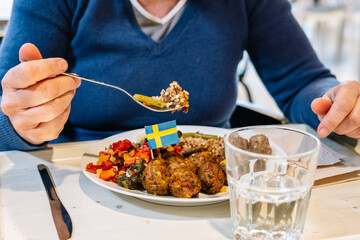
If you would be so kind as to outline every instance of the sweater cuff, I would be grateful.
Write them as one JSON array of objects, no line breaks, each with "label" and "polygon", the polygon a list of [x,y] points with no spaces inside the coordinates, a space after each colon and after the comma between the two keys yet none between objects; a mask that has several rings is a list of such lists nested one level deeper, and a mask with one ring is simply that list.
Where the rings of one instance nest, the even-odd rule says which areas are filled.
[{"label": "sweater cuff", "polygon": [[297,94],[294,100],[290,109],[289,108],[290,113],[288,114],[290,122],[297,123],[305,123],[312,127],[313,129],[317,129],[317,127],[320,122],[317,116],[311,109],[311,102],[316,98],[321,97],[329,90],[340,83],[334,78],[326,78],[314,82],[302,89],[302,91]]},{"label": "sweater cuff", "polygon": [[9,118],[0,110],[0,131],[1,135],[0,144],[0,151],[17,150],[34,150],[42,148],[46,146],[48,142],[38,145],[34,145],[29,143],[22,138],[20,136],[15,130],[10,122]]}]

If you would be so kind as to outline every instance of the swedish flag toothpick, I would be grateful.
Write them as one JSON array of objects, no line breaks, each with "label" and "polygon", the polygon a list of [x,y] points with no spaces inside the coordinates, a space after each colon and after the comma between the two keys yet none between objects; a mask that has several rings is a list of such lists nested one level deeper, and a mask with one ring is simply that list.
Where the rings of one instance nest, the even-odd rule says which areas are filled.
[{"label": "swedish flag toothpick", "polygon": [[176,122],[175,120],[167,122],[158,124],[150,126],[145,126],[145,130],[147,137],[150,149],[154,149],[173,144],[179,142],[179,139],[176,126]]}]

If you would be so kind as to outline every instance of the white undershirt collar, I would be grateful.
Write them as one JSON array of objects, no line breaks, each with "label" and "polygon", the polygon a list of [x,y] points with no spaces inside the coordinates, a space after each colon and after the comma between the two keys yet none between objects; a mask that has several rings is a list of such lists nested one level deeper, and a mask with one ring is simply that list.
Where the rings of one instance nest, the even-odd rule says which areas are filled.
[{"label": "white undershirt collar", "polygon": [[134,8],[135,8],[146,18],[154,22],[161,24],[165,24],[177,14],[177,12],[181,10],[181,9],[187,1],[188,0],[179,0],[179,1],[165,17],[161,18],[159,18],[150,13],[142,7],[138,1],[136,0],[130,0],[130,1]]}]

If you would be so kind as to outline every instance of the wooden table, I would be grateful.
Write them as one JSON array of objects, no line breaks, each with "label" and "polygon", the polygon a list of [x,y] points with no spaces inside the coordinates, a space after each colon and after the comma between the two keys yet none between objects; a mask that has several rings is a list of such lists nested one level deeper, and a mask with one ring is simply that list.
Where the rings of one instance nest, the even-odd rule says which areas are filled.
[{"label": "wooden table", "polygon": [[[104,239],[108,238],[123,239],[185,239],[210,240],[231,239],[232,235],[231,230],[230,211],[228,201],[206,206],[190,207],[180,207],[160,205],[112,192],[93,183],[83,174],[79,165],[83,151],[97,142],[83,142],[52,145],[48,149],[29,152],[16,151],[0,152],[0,222],[1,236],[5,239],[57,239],[57,234],[53,222],[47,197],[37,169],[37,164],[43,163],[49,167],[55,182],[60,198],[70,214],[74,224],[73,239]],[[360,180],[354,180],[336,184],[332,181],[319,182],[320,185],[313,189],[304,234],[304,239],[360,239]],[[330,143],[344,151],[360,162],[359,157],[335,143]],[[340,176],[338,180],[349,180],[344,176]],[[358,164],[354,160],[352,164]]]}]

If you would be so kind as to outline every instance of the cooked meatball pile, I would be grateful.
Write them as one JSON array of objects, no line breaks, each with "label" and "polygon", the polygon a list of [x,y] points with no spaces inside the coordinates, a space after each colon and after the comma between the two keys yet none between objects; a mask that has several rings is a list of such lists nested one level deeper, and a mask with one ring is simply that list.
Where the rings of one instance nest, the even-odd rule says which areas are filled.
[{"label": "cooked meatball pile", "polygon": [[197,152],[199,153],[194,153],[187,158],[177,154],[173,154],[164,159],[160,157],[156,158],[149,163],[143,172],[142,181],[143,186],[148,193],[159,195],[168,195],[170,192],[174,197],[187,198],[195,197],[200,191],[209,194],[214,194],[219,192],[222,188],[225,182],[226,175],[223,169],[214,159],[213,155],[209,152]]}]

